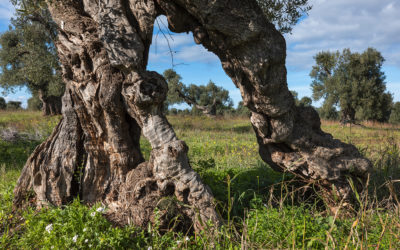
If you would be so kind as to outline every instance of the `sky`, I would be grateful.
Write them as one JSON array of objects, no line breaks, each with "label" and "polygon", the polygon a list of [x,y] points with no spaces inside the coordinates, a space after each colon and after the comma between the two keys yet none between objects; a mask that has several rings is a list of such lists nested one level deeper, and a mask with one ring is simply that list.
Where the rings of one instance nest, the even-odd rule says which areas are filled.
[{"label": "sky", "polygon": [[[386,77],[387,90],[392,93],[395,101],[400,101],[400,14],[400,0],[311,0],[312,10],[294,28],[291,34],[286,34],[287,52],[288,85],[290,90],[294,90],[298,92],[300,98],[304,96],[311,96],[312,92],[310,86],[311,80],[309,74],[314,63],[314,56],[321,51],[334,51],[349,48],[354,52],[361,52],[369,47],[373,47],[380,51],[386,60],[383,67]],[[182,82],[186,84],[192,84],[202,85],[206,84],[211,80],[229,91],[236,106],[241,99],[240,92],[225,74],[217,57],[200,45],[195,44],[191,34],[175,34],[167,31],[165,17],[160,17],[155,24],[153,43],[150,49],[150,53],[148,69],[161,73],[165,70],[173,67],[182,77]],[[6,0],[0,0],[0,33],[8,30],[9,20],[14,12],[13,6]],[[22,101],[26,107],[26,101],[31,95],[24,87],[6,96],[0,94],[8,100],[15,100]],[[313,102],[318,107],[322,102]]]}]

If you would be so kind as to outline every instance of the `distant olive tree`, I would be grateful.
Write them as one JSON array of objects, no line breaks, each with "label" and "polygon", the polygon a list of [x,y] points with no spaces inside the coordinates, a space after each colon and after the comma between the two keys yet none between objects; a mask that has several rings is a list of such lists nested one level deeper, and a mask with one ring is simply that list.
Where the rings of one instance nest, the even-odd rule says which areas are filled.
[{"label": "distant olive tree", "polygon": [[34,111],[38,111],[42,109],[42,103],[40,99],[39,100],[38,96],[35,95],[33,96],[32,97],[28,99],[27,104],[28,102],[28,106],[27,109],[30,110]]},{"label": "distant olive tree", "polygon": [[397,103],[394,103],[391,113],[390,117],[389,122],[395,124],[400,124],[400,102],[395,102]]},{"label": "distant olive tree", "polygon": [[45,7],[41,8],[36,1],[11,0],[17,10],[15,17],[11,19],[11,24],[10,29],[0,35],[0,69],[2,73],[0,76],[0,86],[7,92],[11,92],[22,86],[26,86],[32,94],[42,102],[43,115],[55,115],[61,113],[61,97],[64,92],[65,87],[61,77],[61,69],[54,44],[57,39],[57,27],[51,18],[49,11]]},{"label": "distant olive tree", "polygon": [[305,96],[300,99],[298,99],[298,94],[297,92],[292,90],[293,91],[290,91],[295,101],[295,105],[298,106],[307,107],[311,107],[312,105],[312,99],[309,97]]},{"label": "distant olive tree", "polygon": [[19,101],[11,101],[7,102],[7,110],[17,110],[22,109],[21,104],[23,104]]},{"label": "distant olive tree", "polygon": [[6,109],[7,105],[5,99],[2,97],[0,97],[0,110],[2,110]]},{"label": "distant olive tree", "polygon": [[310,75],[313,80],[312,84],[313,98],[315,100],[324,99],[323,109],[329,113],[334,110],[335,105],[340,108],[341,118],[344,121],[354,122],[356,119],[361,120],[373,120],[383,122],[389,119],[392,100],[392,95],[386,91],[385,75],[382,70],[382,66],[384,59],[380,52],[372,48],[369,48],[362,53],[353,53],[349,49],[345,49],[341,52],[320,52],[314,57],[316,62],[312,69]]},{"label": "distant olive tree", "polygon": [[222,115],[224,113],[228,111],[232,111],[233,102],[229,96],[229,92],[223,88],[218,86],[210,80],[207,85],[199,85],[191,84],[187,86],[181,82],[181,76],[172,69],[167,69],[163,74],[168,84],[168,88],[167,99],[165,103],[166,106],[170,106],[174,104],[186,103],[192,107],[192,113],[197,115],[202,113],[208,116]]}]

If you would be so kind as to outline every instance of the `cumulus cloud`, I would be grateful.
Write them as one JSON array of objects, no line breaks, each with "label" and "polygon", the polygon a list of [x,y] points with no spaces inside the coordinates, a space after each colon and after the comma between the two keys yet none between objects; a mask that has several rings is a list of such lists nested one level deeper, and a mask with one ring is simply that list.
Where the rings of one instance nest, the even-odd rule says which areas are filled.
[{"label": "cumulus cloud", "polygon": [[288,50],[287,65],[291,68],[302,70],[309,70],[314,63],[313,56],[318,52],[324,50],[334,51],[349,48],[353,51],[361,52],[370,47],[374,47],[380,51],[386,59],[386,64],[400,67],[400,1],[394,0],[354,0],[350,1],[346,0],[312,0],[313,9],[310,12],[308,17],[295,26],[292,34],[286,35]]},{"label": "cumulus cloud", "polygon": [[14,12],[14,8],[10,1],[6,0],[1,0],[0,5],[0,21],[7,21],[12,17]]}]

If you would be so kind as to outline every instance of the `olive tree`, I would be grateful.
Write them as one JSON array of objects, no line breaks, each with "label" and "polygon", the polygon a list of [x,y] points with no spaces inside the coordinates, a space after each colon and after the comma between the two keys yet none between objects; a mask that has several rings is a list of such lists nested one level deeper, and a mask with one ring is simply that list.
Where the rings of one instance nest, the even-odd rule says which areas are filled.
[{"label": "olive tree", "polygon": [[[63,99],[63,118],[49,138],[36,148],[26,163],[14,191],[15,196],[14,205],[18,207],[28,201],[40,207],[49,205],[62,206],[78,196],[87,204],[102,202],[109,207],[108,218],[121,224],[132,223],[142,227],[156,220],[154,210],[158,210],[157,220],[161,228],[168,227],[170,219],[180,217],[178,227],[201,230],[209,220],[218,225],[222,222],[216,210],[212,193],[191,167],[186,143],[178,138],[163,112],[168,89],[164,76],[147,69],[149,47],[152,40],[154,22],[158,15],[167,15],[169,29],[175,33],[192,32],[195,42],[202,45],[217,55],[226,73],[240,90],[244,104],[251,112],[250,120],[256,133],[260,155],[272,168],[281,171],[289,171],[318,186],[327,196],[349,199],[351,192],[350,178],[356,187],[365,177],[371,165],[354,146],[340,142],[321,130],[318,114],[312,107],[297,107],[287,87],[285,62],[286,48],[284,37],[266,18],[255,0],[232,0],[228,6],[223,0],[208,1],[204,0],[100,0],[49,0],[47,4],[59,32],[55,43],[61,63],[66,90]],[[152,149],[149,161],[144,161],[139,142],[141,134],[149,140]],[[26,199],[32,194],[36,199]]]}]

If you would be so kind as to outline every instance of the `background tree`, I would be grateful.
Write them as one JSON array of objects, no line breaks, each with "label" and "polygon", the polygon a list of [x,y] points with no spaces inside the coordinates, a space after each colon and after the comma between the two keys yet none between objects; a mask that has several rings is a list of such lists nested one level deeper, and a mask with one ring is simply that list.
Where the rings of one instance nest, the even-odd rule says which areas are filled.
[{"label": "background tree", "polygon": [[[7,91],[12,91],[17,87],[27,86],[32,94],[41,100],[43,113],[45,115],[53,115],[61,113],[61,97],[64,91],[64,85],[61,78],[60,72],[60,68],[54,44],[54,40],[56,36],[56,29],[51,20],[49,12],[45,9],[35,12],[32,8],[27,10],[18,11],[15,18],[11,20],[12,26],[9,31],[4,32],[0,37],[0,43],[1,47],[0,54],[0,68],[2,72],[0,75],[0,86]],[[17,4],[18,0],[13,2]]]},{"label": "background tree", "polygon": [[185,102],[192,107],[192,114],[198,114],[202,113],[210,116],[221,115],[227,111],[232,110],[233,104],[228,91],[223,88],[216,85],[210,80],[208,84],[198,86],[194,84],[190,84],[189,86],[185,86],[181,81],[181,76],[172,69],[167,69],[163,74],[168,84],[168,88],[169,88],[167,96],[166,105],[178,104]]},{"label": "background tree", "polygon": [[28,104],[27,107],[28,110],[37,111],[42,109],[42,103],[38,97],[36,96],[32,96],[32,97],[28,99],[27,104]]},{"label": "background tree", "polygon": [[307,107],[311,107],[312,105],[312,99],[309,97],[306,96],[302,97],[299,101],[298,97],[298,93],[297,92],[292,90],[293,91],[290,91],[295,101],[295,105],[298,106]]},{"label": "background tree", "polygon": [[328,103],[324,103],[322,106],[317,109],[318,112],[321,118],[327,120],[338,120],[340,116],[338,111],[336,110],[335,106]]},{"label": "background tree", "polygon": [[2,110],[6,109],[7,105],[5,99],[2,97],[0,97],[0,110]]},{"label": "background tree", "polygon": [[257,2],[263,11],[268,20],[274,24],[277,30],[278,30],[282,33],[290,33],[295,25],[303,15],[307,14],[307,12],[311,10],[312,6],[308,4],[309,0],[257,0]]},{"label": "background tree", "polygon": [[312,87],[314,100],[324,99],[323,110],[331,112],[334,106],[340,106],[341,119],[352,122],[357,118],[361,120],[372,120],[384,122],[389,119],[392,98],[391,94],[386,92],[385,74],[381,70],[384,59],[378,51],[372,48],[369,48],[362,53],[353,53],[348,49],[344,49],[342,53],[336,52],[320,52],[315,56],[316,64],[309,75],[313,78]]},{"label": "background tree", "polygon": [[238,103],[238,107],[236,109],[236,114],[238,115],[250,117],[251,115],[251,111],[245,106],[244,105],[243,101],[241,101]]},{"label": "background tree", "polygon": [[7,104],[7,110],[17,110],[22,109],[21,104],[23,104],[19,101],[8,101]]},{"label": "background tree", "polygon": [[394,103],[391,113],[390,117],[389,122],[395,124],[399,124],[400,122],[400,102],[395,102],[397,103]]}]

